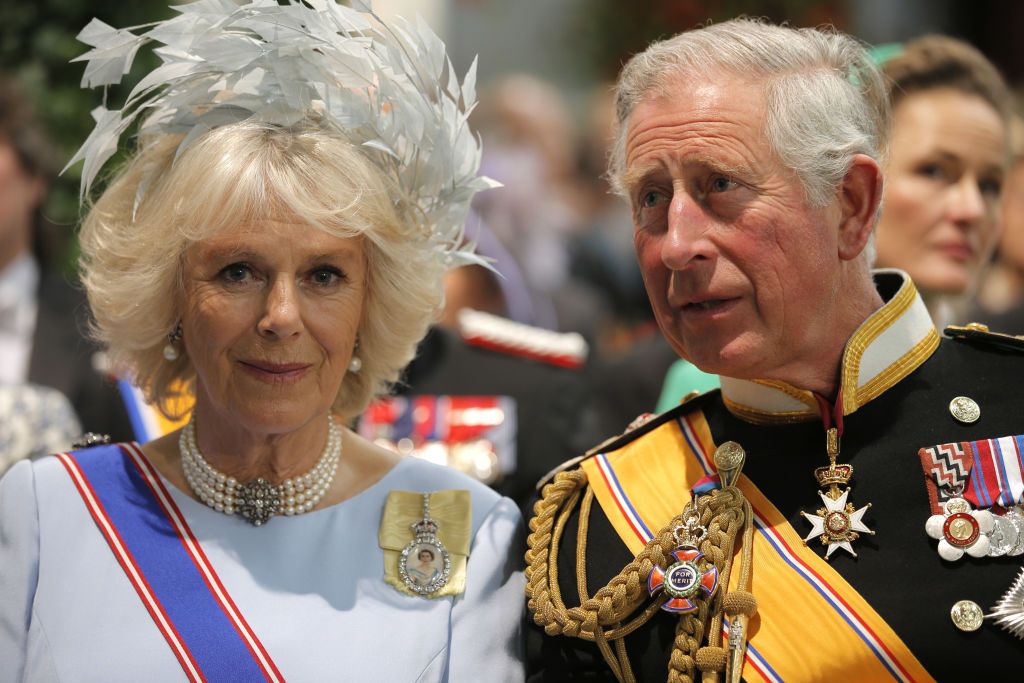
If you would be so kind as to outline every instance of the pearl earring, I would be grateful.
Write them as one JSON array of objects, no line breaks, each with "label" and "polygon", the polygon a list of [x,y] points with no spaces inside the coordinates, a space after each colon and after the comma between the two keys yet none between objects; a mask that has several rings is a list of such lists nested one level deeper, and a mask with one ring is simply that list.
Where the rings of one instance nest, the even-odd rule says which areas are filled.
[{"label": "pearl earring", "polygon": [[362,361],[357,354],[360,348],[359,338],[357,337],[354,344],[353,354],[348,367],[348,370],[353,373],[358,373],[362,368]]},{"label": "pearl earring", "polygon": [[174,327],[168,335],[168,342],[163,348],[163,355],[166,360],[172,362],[178,359],[180,354],[176,344],[182,337],[182,329],[180,320]]}]

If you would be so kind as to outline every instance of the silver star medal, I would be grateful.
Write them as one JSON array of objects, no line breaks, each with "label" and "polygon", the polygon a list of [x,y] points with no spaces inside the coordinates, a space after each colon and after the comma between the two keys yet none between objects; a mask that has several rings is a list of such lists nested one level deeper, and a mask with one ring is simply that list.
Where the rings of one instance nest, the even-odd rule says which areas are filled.
[{"label": "silver star medal", "polygon": [[1024,640],[1024,570],[1022,570],[1011,587],[995,606],[987,618],[994,618],[996,624],[1016,637]]},{"label": "silver star medal", "polygon": [[429,501],[430,493],[423,493],[423,518],[410,526],[416,537],[404,547],[399,556],[399,575],[407,589],[421,595],[428,595],[448,584],[451,568],[449,553],[436,535],[440,525],[430,517]]},{"label": "silver star medal", "polygon": [[827,546],[825,560],[829,558],[840,547],[856,557],[852,544],[863,534],[873,535],[874,531],[870,529],[863,523],[862,519],[867,510],[871,507],[870,503],[858,509],[852,504],[847,502],[850,488],[839,489],[847,486],[852,478],[853,470],[852,465],[835,463],[839,453],[839,439],[837,430],[833,427],[827,430],[827,449],[830,462],[829,467],[820,467],[815,470],[815,476],[821,488],[827,487],[828,491],[818,491],[824,506],[816,510],[817,514],[811,514],[801,511],[801,515],[812,524],[811,530],[804,539],[805,546],[811,539],[820,538],[823,545]]}]

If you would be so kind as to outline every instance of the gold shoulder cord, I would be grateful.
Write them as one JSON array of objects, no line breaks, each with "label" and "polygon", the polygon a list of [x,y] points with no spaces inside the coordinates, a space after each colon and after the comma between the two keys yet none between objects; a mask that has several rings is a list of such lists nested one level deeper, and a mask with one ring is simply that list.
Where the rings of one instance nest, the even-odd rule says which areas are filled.
[{"label": "gold shoulder cord", "polygon": [[[586,554],[589,517],[594,495],[583,469],[561,472],[543,489],[541,499],[535,504],[526,554],[527,602],[536,623],[544,627],[546,634],[570,636],[594,642],[620,683],[636,683],[623,640],[657,613],[668,596],[660,595],[633,617],[647,598],[646,581],[655,565],[664,569],[673,561],[670,553],[680,545],[677,532],[694,509],[707,533],[699,543],[699,549],[720,573],[719,588],[710,601],[700,599],[697,611],[680,615],[668,666],[669,683],[694,682],[698,668],[704,681],[719,681],[723,672],[728,683],[740,681],[745,653],[747,620],[756,612],[756,600],[750,592],[753,526],[750,504],[735,485],[742,467],[742,448],[729,441],[716,450],[716,464],[724,448],[729,450],[731,469],[719,466],[723,487],[700,497],[667,524],[620,573],[592,596],[586,596]],[[559,588],[557,560],[563,529],[576,506],[580,506],[576,559],[576,579],[580,603],[577,607],[566,607]],[[742,529],[739,590],[728,592],[735,541]],[[730,620],[728,648],[722,645],[722,620],[727,614]],[[706,637],[709,645],[700,647]]]}]

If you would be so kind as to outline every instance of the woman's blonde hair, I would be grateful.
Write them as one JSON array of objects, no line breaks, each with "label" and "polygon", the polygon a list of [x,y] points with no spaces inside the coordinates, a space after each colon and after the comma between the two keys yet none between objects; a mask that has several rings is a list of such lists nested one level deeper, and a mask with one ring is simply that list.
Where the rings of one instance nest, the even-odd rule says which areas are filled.
[{"label": "woman's blonde hair", "polygon": [[411,359],[442,301],[443,259],[425,244],[426,232],[408,206],[396,206],[394,182],[340,132],[312,115],[288,127],[250,121],[222,126],[200,136],[175,159],[181,137],[165,135],[144,143],[87,213],[80,236],[82,276],[95,319],[92,334],[108,348],[115,368],[126,373],[165,414],[175,418],[175,387],[194,383],[195,371],[186,355],[167,362],[162,353],[168,334],[182,317],[182,258],[189,245],[235,225],[250,225],[284,216],[342,238],[362,238],[367,262],[365,300],[358,335],[362,371],[346,373],[332,408],[346,417],[358,414],[374,396],[384,393]]}]

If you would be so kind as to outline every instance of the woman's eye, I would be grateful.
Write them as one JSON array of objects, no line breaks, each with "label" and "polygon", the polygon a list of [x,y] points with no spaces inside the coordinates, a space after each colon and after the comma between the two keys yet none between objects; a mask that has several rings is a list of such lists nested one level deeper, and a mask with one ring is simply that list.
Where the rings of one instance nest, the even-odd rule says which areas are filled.
[{"label": "woman's eye", "polygon": [[943,167],[938,164],[929,163],[921,165],[916,172],[923,177],[935,180],[949,180],[949,175]]},{"label": "woman's eye", "polygon": [[999,179],[981,179],[979,182],[979,189],[984,196],[997,198],[1001,195],[1002,187],[1002,181]]},{"label": "woman's eye", "polygon": [[223,268],[220,272],[220,277],[227,282],[236,284],[245,283],[253,279],[254,275],[250,266],[244,263],[234,263]]},{"label": "woman's eye", "polygon": [[329,287],[340,283],[344,278],[344,274],[336,268],[319,268],[312,271],[310,279],[314,285],[321,287]]}]

